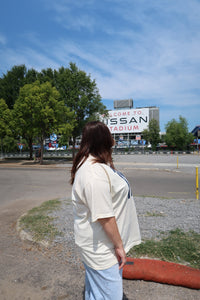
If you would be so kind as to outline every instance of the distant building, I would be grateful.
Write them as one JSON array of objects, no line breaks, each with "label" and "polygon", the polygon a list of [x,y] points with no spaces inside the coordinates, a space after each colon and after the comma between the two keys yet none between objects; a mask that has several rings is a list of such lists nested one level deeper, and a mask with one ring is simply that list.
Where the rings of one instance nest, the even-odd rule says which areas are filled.
[{"label": "distant building", "polygon": [[200,125],[199,125],[195,126],[196,127],[192,130],[191,134],[192,133],[195,137],[200,138]]},{"label": "distant building", "polygon": [[191,132],[194,136],[194,143],[193,141],[192,146],[196,146],[198,151],[199,149],[200,151],[200,125],[197,125]]},{"label": "distant building", "polygon": [[145,141],[143,140],[142,133],[144,129],[148,129],[149,122],[153,119],[157,120],[159,125],[159,108],[154,106],[148,107],[141,107],[133,108],[133,102],[132,98],[127,100],[114,100],[114,110],[109,110],[109,118],[104,118],[104,122],[108,127],[116,142],[116,146],[138,146],[145,145]]}]

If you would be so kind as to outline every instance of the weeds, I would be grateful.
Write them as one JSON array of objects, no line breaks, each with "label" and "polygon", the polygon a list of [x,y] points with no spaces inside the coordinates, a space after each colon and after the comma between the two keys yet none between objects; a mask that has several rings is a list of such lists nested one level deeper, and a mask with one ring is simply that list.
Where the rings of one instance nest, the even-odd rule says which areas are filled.
[{"label": "weeds", "polygon": [[193,231],[185,232],[179,229],[171,230],[168,235],[163,234],[163,238],[158,241],[152,240],[146,240],[139,245],[134,247],[129,251],[128,256],[138,257],[143,256],[147,256],[151,258],[155,258],[163,260],[168,261],[185,264],[195,268],[200,269],[200,234]]},{"label": "weeds", "polygon": [[51,241],[57,235],[61,233],[57,231],[57,230],[53,223],[54,218],[47,215],[51,212],[60,206],[61,202],[59,200],[55,199],[56,200],[50,200],[45,202],[40,206],[32,209],[24,216],[20,219],[20,224],[21,228],[29,232],[33,235],[33,239],[36,241],[40,241],[46,239],[50,240]]}]

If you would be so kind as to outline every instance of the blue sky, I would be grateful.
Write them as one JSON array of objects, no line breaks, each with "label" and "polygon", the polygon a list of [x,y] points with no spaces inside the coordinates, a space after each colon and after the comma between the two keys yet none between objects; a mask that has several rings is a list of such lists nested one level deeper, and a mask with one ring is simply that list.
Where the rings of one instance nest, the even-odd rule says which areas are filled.
[{"label": "blue sky", "polygon": [[161,131],[164,131],[165,125],[173,118],[178,119],[180,114],[187,119],[189,131],[200,124],[200,0],[79,0],[9,0],[0,2],[0,77],[15,65],[25,64],[27,68],[34,68],[39,71],[45,68],[57,69],[62,66],[68,67],[70,62],[76,63],[79,68],[91,74],[91,78],[95,79],[104,103],[108,109],[113,109],[113,100],[133,98],[134,107],[143,106],[158,106],[160,110],[160,123]]}]

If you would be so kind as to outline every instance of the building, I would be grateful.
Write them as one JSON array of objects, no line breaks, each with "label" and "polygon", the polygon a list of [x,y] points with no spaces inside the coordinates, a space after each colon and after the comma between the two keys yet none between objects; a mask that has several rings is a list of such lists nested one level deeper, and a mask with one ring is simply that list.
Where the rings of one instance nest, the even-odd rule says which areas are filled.
[{"label": "building", "polygon": [[108,118],[104,118],[104,122],[108,127],[116,142],[116,145],[121,147],[126,146],[138,146],[145,145],[145,141],[143,140],[142,133],[144,129],[148,129],[149,122],[153,119],[157,120],[159,125],[159,108],[154,106],[148,107],[141,107],[133,108],[133,102],[132,98],[127,100],[114,100],[114,110],[111,110],[108,112],[109,116]]},{"label": "building", "polygon": [[197,125],[191,132],[194,136],[194,141],[191,145],[195,147],[196,147],[196,148],[199,152],[200,148],[200,125]]}]

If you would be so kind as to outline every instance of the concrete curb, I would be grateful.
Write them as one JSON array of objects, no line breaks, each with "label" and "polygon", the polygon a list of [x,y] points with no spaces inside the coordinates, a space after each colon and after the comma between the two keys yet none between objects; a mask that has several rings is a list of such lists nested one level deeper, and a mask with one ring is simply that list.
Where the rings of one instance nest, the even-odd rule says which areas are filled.
[{"label": "concrete curb", "polygon": [[[68,167],[68,165],[67,163],[66,165],[60,164],[54,164],[44,165],[46,164],[42,165],[37,164],[33,165],[35,164],[29,164],[25,165],[27,164],[15,163],[0,163],[0,169],[1,167],[4,168],[18,168],[23,169],[27,168],[40,169],[59,169]],[[70,168],[72,166],[70,165],[69,165]]]}]

